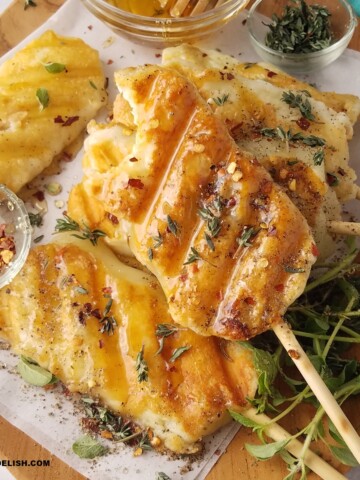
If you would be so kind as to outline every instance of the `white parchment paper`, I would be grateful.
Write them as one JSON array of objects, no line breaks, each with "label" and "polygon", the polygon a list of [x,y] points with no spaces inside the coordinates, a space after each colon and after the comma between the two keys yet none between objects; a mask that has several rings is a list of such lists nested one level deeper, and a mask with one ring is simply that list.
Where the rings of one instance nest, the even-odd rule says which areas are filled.
[{"label": "white parchment paper", "polygon": [[[164,472],[173,480],[183,480],[204,479],[237,431],[237,425],[231,425],[207,440],[205,453],[201,460],[193,462],[189,471],[186,460],[171,460],[166,456],[150,452],[134,459],[131,448],[110,444],[112,453],[93,461],[79,459],[71,450],[72,443],[82,434],[79,424],[79,416],[74,407],[73,402],[59,391],[47,391],[24,384],[16,372],[17,357],[6,351],[0,351],[0,414],[85,476],[92,480],[154,480],[157,472]],[[99,50],[109,82],[110,102],[114,96],[113,72],[120,68],[146,63],[160,63],[160,50],[134,44],[118,36],[89,13],[78,0],[68,0],[62,8],[47,22],[11,52],[4,56],[1,61],[11,56],[15,51],[47,29],[52,29],[60,34],[81,37],[89,44]],[[360,53],[348,49],[335,63],[319,72],[303,77],[307,82],[315,82],[320,89],[360,95]],[[242,22],[245,17],[245,12],[208,41],[203,41],[198,45],[208,48],[216,48],[243,61],[260,61],[249,44],[246,27]],[[63,200],[65,205],[71,187],[80,181],[82,176],[81,165],[81,151],[74,160],[64,165],[61,173],[45,180],[59,182],[63,187],[62,193],[56,197],[47,197],[49,211],[45,218],[45,226],[36,230],[33,236],[44,235],[44,242],[51,241],[51,234],[54,230],[55,219],[61,217],[61,210],[55,206],[55,201]],[[360,127],[357,127],[351,146],[351,164],[360,171]],[[348,208],[359,218],[359,203],[354,202]]]}]

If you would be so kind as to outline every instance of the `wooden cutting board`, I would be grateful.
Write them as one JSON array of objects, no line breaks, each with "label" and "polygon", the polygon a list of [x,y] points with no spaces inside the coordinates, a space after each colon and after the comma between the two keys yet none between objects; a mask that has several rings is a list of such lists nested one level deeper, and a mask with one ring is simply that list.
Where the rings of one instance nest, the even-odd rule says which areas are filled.
[{"label": "wooden cutting board", "polygon": [[[50,467],[9,467],[10,472],[19,480],[80,480],[85,478],[22,432],[13,426],[0,416],[0,459],[50,460]],[[226,452],[218,461],[216,465],[208,476],[206,480],[282,480],[288,473],[285,465],[281,459],[277,458],[264,462],[258,462],[245,451],[244,443],[258,443],[256,435],[252,434],[248,429],[242,428],[231,443]],[[66,0],[35,0],[37,6],[24,9],[24,0],[14,0],[7,10],[0,16],[0,55],[4,54],[49,18]],[[294,432],[310,418],[313,412],[311,406],[302,406],[286,418],[283,425],[287,430]],[[360,418],[359,413],[360,399],[349,401],[345,407],[346,412],[356,428],[360,433]],[[350,44],[351,48],[360,51],[360,27],[358,27]],[[324,458],[328,460],[328,453],[319,447],[318,451],[322,451]],[[318,476],[312,474],[307,477],[311,480],[318,480]]]}]

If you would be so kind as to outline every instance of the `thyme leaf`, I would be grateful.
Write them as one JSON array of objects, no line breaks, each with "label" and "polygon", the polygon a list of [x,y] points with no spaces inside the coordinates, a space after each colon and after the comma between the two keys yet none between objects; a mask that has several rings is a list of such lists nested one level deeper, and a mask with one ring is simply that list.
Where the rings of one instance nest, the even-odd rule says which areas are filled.
[{"label": "thyme leaf", "polygon": [[171,218],[170,215],[167,215],[167,221],[168,227],[171,233],[176,237],[178,236],[179,231],[179,227],[176,221]]},{"label": "thyme leaf", "polygon": [[147,363],[144,358],[144,344],[141,349],[137,356],[136,361],[135,367],[137,372],[138,378],[138,382],[140,383],[146,381],[148,381],[148,367]]},{"label": "thyme leaf", "polygon": [[265,25],[270,29],[265,38],[265,44],[274,50],[287,53],[304,53],[322,50],[330,45],[333,37],[330,20],[331,14],[327,8],[319,5],[309,5],[303,0],[294,0],[293,4],[287,5],[284,8],[281,16],[272,14],[272,23]]},{"label": "thyme leaf", "polygon": [[218,106],[222,106],[227,102],[229,98],[229,94],[224,94],[220,97],[213,97],[212,99],[215,103]]},{"label": "thyme leaf", "polygon": [[244,227],[243,231],[240,237],[237,238],[237,242],[240,246],[247,247],[251,246],[252,245],[252,241],[256,235],[257,235],[260,230],[260,228],[250,227]]},{"label": "thyme leaf", "polygon": [[182,346],[184,347],[180,347],[174,350],[169,360],[170,363],[174,363],[180,356],[191,348],[191,346]]},{"label": "thyme leaf", "polygon": [[178,327],[175,326],[171,324],[158,324],[156,328],[155,334],[159,339],[159,348],[155,354],[156,355],[160,354],[162,352],[164,345],[164,339],[178,331]]},{"label": "thyme leaf", "polygon": [[201,257],[198,251],[193,247],[191,247],[191,252],[188,257],[186,263],[185,261],[184,265],[187,265],[195,262],[201,259]]},{"label": "thyme leaf", "polygon": [[308,91],[303,91],[299,93],[294,93],[291,91],[287,91],[289,92],[284,91],[281,99],[286,103],[292,108],[297,108],[301,111],[302,116],[311,121],[316,120],[311,110],[312,110],[311,104],[308,99],[310,95]]},{"label": "thyme leaf", "polygon": [[90,240],[91,244],[96,246],[99,238],[101,237],[105,237],[106,233],[98,229],[92,230],[84,223],[82,227],[77,222],[67,215],[65,214],[63,219],[57,219],[56,221],[55,232],[59,232],[74,231],[81,233],[79,234],[71,234],[76,237],[83,240]]},{"label": "thyme leaf", "polygon": [[41,112],[42,111],[48,106],[49,102],[49,95],[47,89],[43,88],[38,88],[36,92],[36,96],[40,105]]}]

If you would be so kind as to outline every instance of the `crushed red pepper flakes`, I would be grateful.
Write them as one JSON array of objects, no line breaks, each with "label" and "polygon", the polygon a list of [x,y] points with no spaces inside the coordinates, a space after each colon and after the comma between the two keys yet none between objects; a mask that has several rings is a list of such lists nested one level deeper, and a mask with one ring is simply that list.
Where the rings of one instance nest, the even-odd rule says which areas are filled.
[{"label": "crushed red pepper flakes", "polygon": [[285,287],[284,288],[284,284],[276,284],[278,285],[274,285],[276,286],[274,287],[277,292],[283,292]]},{"label": "crushed red pepper flakes", "polygon": [[34,196],[38,201],[42,202],[45,198],[44,192],[40,190],[39,190],[33,194],[33,198]]},{"label": "crushed red pepper flakes", "polygon": [[143,189],[144,187],[144,186],[143,182],[139,179],[136,179],[132,178],[128,180],[128,185],[126,186],[138,189]]},{"label": "crushed red pepper flakes", "polygon": [[270,79],[271,78],[277,75],[277,73],[272,71],[268,71],[267,75]]},{"label": "crushed red pepper flakes", "polygon": [[317,255],[318,257],[320,253],[318,247],[314,244],[312,244],[312,254],[317,257]]},{"label": "crushed red pepper flakes", "polygon": [[119,224],[119,221],[117,217],[109,212],[106,212],[105,214],[108,219],[111,223],[115,225]]},{"label": "crushed red pepper flakes", "polygon": [[296,123],[302,130],[307,131],[310,126],[311,125],[309,120],[304,117],[302,117],[296,121]]}]

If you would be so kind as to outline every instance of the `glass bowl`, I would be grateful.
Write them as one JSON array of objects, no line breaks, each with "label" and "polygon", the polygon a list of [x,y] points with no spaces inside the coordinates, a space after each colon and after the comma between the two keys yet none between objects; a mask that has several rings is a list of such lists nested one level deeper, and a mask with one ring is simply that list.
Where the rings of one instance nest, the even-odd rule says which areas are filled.
[{"label": "glass bowl", "polygon": [[250,39],[253,46],[256,52],[263,60],[276,66],[290,73],[306,73],[323,68],[337,59],[346,48],[352,37],[357,24],[356,17],[351,7],[346,0],[306,0],[307,5],[319,5],[327,8],[331,15],[330,19],[333,38],[330,45],[318,51],[306,53],[286,53],[274,50],[265,45],[265,40],[266,34],[270,31],[268,26],[272,21],[272,15],[275,14],[279,17],[283,16],[284,7],[287,6],[293,7],[295,3],[293,0],[257,0],[252,6],[248,14],[247,22]]},{"label": "glass bowl", "polygon": [[[32,230],[27,212],[23,202],[11,191],[5,186],[0,183],[0,256],[4,251],[6,262],[0,262],[0,288],[10,283],[15,276],[19,273],[25,262],[29,252],[31,243],[31,236]],[[15,246],[15,251],[12,250]]]},{"label": "glass bowl", "polygon": [[[208,36],[222,27],[244,9],[249,0],[227,0],[223,5],[193,16],[170,18],[143,16],[126,11],[110,4],[104,0],[82,0],[87,9],[117,33],[128,38],[133,42],[146,44],[162,47],[169,45],[174,45],[186,42],[193,42]],[[149,0],[138,0],[142,2]]]}]

